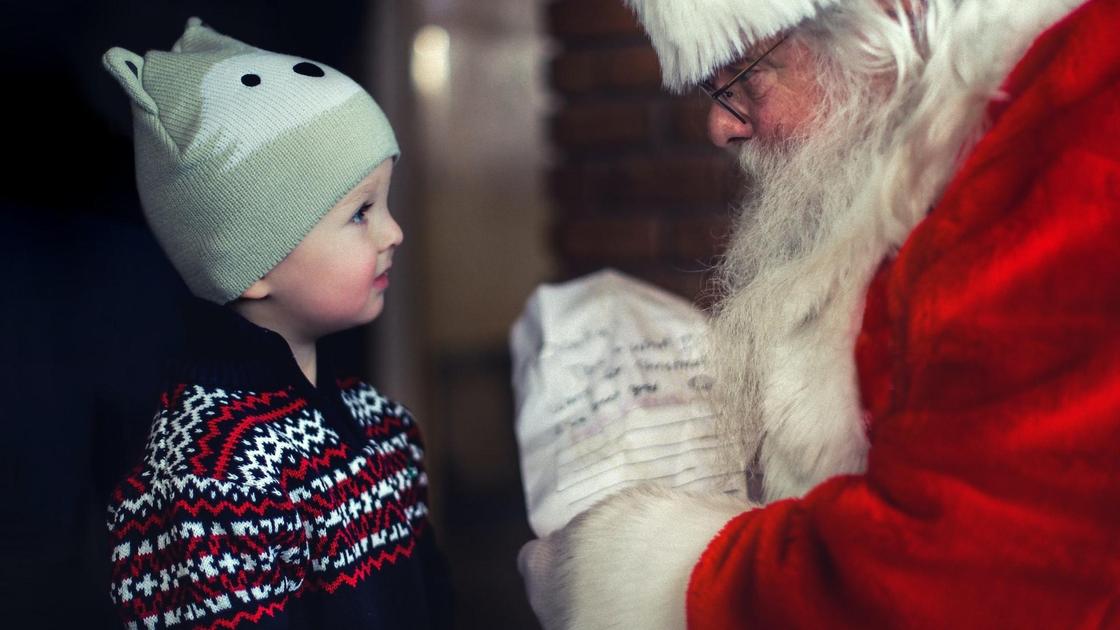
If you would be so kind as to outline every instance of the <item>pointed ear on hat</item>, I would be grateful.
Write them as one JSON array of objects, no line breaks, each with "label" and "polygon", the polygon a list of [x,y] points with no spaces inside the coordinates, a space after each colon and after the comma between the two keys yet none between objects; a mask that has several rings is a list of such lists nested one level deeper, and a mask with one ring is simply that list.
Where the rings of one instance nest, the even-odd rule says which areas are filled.
[{"label": "pointed ear on hat", "polygon": [[103,65],[121,85],[134,104],[150,114],[158,114],[158,108],[155,102],[143,87],[142,80],[145,62],[144,58],[132,52],[120,47],[114,47],[107,51],[102,58]]},{"label": "pointed ear on hat", "polygon": [[177,53],[186,52],[197,52],[224,49],[241,49],[247,51],[256,49],[241,41],[218,32],[214,30],[197,17],[192,17],[187,20],[184,32],[170,50]]}]

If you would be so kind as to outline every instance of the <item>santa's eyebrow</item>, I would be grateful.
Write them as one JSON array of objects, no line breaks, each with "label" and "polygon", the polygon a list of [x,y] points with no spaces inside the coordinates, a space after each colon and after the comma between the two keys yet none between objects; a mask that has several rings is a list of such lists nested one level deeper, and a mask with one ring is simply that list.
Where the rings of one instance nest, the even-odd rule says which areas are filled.
[{"label": "santa's eyebrow", "polygon": [[756,44],[753,48],[762,50],[754,55],[744,55],[728,64],[723,68],[730,68],[742,73],[744,69],[749,68],[753,70],[752,66],[756,66],[764,62],[768,61],[771,52],[786,40],[789,36],[784,36],[774,41],[762,43]]},{"label": "santa's eyebrow", "polygon": [[747,66],[758,62],[767,55],[765,50],[754,54],[746,54],[733,60],[729,65],[732,66]]},{"label": "santa's eyebrow", "polygon": [[732,61],[730,65],[743,66],[758,62],[764,58],[769,56],[769,53],[788,38],[786,35],[778,38],[757,43],[748,49],[744,54]]}]

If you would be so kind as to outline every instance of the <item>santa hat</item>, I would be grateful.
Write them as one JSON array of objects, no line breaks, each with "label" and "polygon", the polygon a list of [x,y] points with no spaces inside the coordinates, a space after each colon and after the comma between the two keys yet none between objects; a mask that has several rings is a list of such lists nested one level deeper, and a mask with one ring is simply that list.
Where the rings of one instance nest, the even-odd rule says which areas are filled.
[{"label": "santa hat", "polygon": [[649,35],[660,60],[664,84],[672,90],[679,91],[704,79],[721,66],[744,54],[751,45],[815,15],[823,8],[836,4],[840,0],[624,0],[635,11],[640,22]]}]

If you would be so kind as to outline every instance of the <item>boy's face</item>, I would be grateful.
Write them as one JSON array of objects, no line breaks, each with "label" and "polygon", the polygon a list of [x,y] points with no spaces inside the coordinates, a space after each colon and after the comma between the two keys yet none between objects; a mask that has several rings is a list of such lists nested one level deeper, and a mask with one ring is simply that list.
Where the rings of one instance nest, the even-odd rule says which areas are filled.
[{"label": "boy's face", "polygon": [[245,293],[248,298],[266,298],[258,304],[267,307],[269,323],[287,332],[309,340],[371,321],[381,313],[393,255],[403,238],[402,230],[390,215],[387,203],[393,164],[391,159],[386,159],[350,191],[326,214],[288,256]]}]

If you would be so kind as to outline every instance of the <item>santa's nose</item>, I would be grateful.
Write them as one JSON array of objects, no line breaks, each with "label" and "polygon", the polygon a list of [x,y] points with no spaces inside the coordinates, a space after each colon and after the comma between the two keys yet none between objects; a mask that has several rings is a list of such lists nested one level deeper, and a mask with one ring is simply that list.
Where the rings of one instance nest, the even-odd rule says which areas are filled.
[{"label": "santa's nose", "polygon": [[753,130],[749,120],[745,123],[718,103],[713,102],[709,109],[707,123],[709,138],[714,145],[721,148],[725,148],[736,145],[750,139],[753,134]]}]

